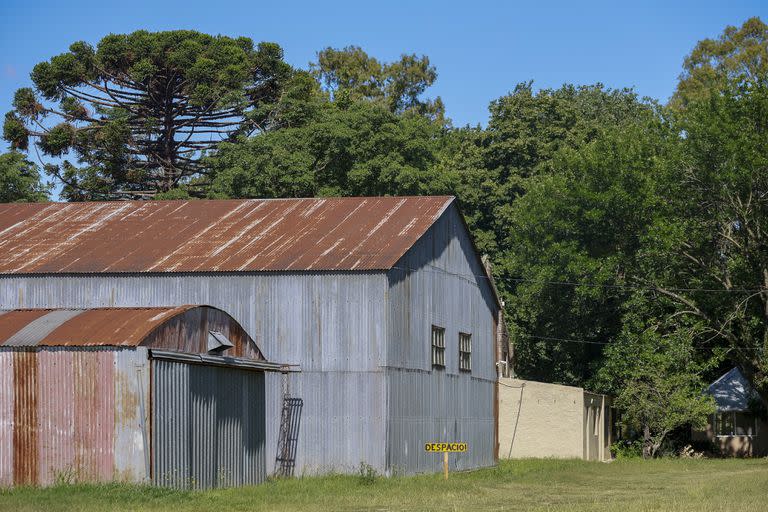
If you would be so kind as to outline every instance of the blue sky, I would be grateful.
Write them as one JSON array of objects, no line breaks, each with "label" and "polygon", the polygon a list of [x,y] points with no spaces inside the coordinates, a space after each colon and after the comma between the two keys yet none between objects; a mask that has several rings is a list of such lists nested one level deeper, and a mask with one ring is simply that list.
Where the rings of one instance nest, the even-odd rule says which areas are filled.
[{"label": "blue sky", "polygon": [[84,40],[95,44],[103,35],[140,29],[159,30],[183,28],[277,42],[284,48],[286,60],[296,66],[306,66],[320,48],[357,44],[376,57],[387,61],[405,53],[427,54],[440,73],[431,95],[441,95],[455,125],[486,123],[488,102],[510,91],[520,81],[534,80],[536,87],[556,87],[566,82],[583,84],[601,82],[611,87],[633,86],[640,94],[666,100],[673,91],[684,57],[699,39],[718,36],[727,24],[738,25],[752,15],[768,20],[768,2],[751,1],[619,2],[492,2],[476,1],[453,3],[447,1],[413,2],[382,1],[376,2],[279,2],[143,1],[120,2],[3,0],[0,10],[0,111],[8,111],[14,89],[30,84],[29,73],[34,64],[66,50],[72,41]]}]

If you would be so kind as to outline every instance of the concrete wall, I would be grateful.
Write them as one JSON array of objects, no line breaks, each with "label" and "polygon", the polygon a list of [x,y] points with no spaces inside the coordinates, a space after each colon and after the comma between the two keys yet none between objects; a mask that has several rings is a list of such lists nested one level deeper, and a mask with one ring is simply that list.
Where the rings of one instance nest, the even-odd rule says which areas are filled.
[{"label": "concrete wall", "polygon": [[499,434],[501,458],[576,458],[590,460],[604,460],[610,457],[608,447],[610,443],[610,405],[607,397],[586,392],[581,388],[502,377],[499,381]]}]

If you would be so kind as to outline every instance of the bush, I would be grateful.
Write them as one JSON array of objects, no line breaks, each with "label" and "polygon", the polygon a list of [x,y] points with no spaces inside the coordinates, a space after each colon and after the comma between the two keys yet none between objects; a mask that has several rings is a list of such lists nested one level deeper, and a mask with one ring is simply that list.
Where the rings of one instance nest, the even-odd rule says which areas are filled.
[{"label": "bush", "polygon": [[638,440],[631,441],[627,440],[620,440],[612,444],[610,448],[611,452],[615,458],[619,460],[624,459],[640,458],[642,455],[642,441]]}]

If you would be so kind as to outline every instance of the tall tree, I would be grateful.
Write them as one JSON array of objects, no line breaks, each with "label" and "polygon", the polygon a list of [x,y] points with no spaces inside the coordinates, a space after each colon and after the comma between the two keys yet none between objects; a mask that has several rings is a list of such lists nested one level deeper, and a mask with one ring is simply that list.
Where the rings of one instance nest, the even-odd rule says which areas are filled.
[{"label": "tall tree", "polygon": [[50,187],[42,183],[38,166],[27,160],[23,154],[18,152],[9,152],[0,155],[0,202],[36,202],[48,200]]},{"label": "tall tree", "polygon": [[552,162],[559,172],[528,180],[526,193],[511,204],[505,216],[507,231],[496,268],[498,282],[507,283],[507,307],[512,326],[518,373],[527,378],[577,385],[587,385],[599,366],[603,344],[617,337],[622,329],[622,307],[630,295],[631,277],[637,269],[637,254],[652,222],[657,203],[656,179],[674,134],[652,109],[646,117],[608,130],[593,141],[579,148],[561,149]]},{"label": "tall tree", "polygon": [[324,95],[291,88],[278,109],[283,125],[281,129],[234,144],[223,144],[219,152],[208,160],[213,178],[210,195],[214,197],[286,197],[419,194],[444,193],[450,191],[450,183],[434,166],[442,127],[423,116],[412,112],[397,115],[378,102],[337,100],[329,101]]},{"label": "tall tree", "polygon": [[644,290],[634,294],[624,305],[623,328],[616,340],[607,346],[603,364],[598,373],[597,385],[616,396],[614,405],[623,411],[623,419],[641,433],[643,457],[649,458],[657,455],[668,434],[679,428],[690,427],[702,429],[706,426],[707,416],[715,411],[713,398],[701,392],[707,386],[704,377],[718,362],[719,358],[697,350],[697,340],[701,325],[669,314],[666,305],[660,304],[655,292]]},{"label": "tall tree", "polygon": [[768,79],[768,26],[756,16],[745,21],[741,27],[727,26],[721,36],[716,39],[705,39],[697,43],[690,55],[685,58],[682,73],[674,95],[670,104],[677,108],[683,108],[691,101],[707,99],[712,93],[718,91],[729,82],[746,81],[765,84]]},{"label": "tall tree", "polygon": [[383,63],[372,57],[359,47],[349,46],[342,49],[327,48],[317,53],[317,62],[310,64],[310,70],[325,89],[335,99],[343,97],[353,100],[363,99],[383,103],[392,113],[402,113],[409,110],[427,115],[437,120],[443,121],[444,109],[442,101],[439,97],[433,100],[421,98],[426,90],[435,82],[437,75],[435,67],[431,65],[428,56],[402,55],[398,61]]},{"label": "tall tree", "polygon": [[[599,84],[591,86],[565,85],[558,89],[535,90],[532,82],[517,84],[511,93],[492,102],[490,106],[490,118],[487,130],[462,129],[447,141],[444,153],[444,167],[454,166],[458,169],[456,190],[465,212],[470,212],[469,224],[481,244],[480,249],[489,253],[499,264],[498,256],[510,247],[507,242],[509,231],[508,212],[517,198],[525,194],[527,187],[541,176],[559,173],[553,159],[559,150],[567,148],[579,148],[594,140],[606,129],[645,115],[652,107],[630,90],[609,90]],[[471,159],[454,165],[456,151]]]},{"label": "tall tree", "polygon": [[646,282],[653,284],[664,297],[676,305],[676,315],[685,315],[702,321],[707,328],[698,341],[703,348],[724,347],[730,360],[741,368],[764,397],[768,400],[768,81],[764,75],[754,80],[734,79],[705,99],[691,101],[677,117],[676,129],[685,135],[681,139],[681,154],[671,167],[660,193],[666,208],[661,211],[653,231],[653,243],[648,246],[646,261],[661,262],[645,272]]},{"label": "tall tree", "polygon": [[199,159],[223,140],[235,140],[238,136],[269,130],[273,125],[271,113],[292,70],[283,60],[281,47],[272,43],[253,44],[250,39],[208,35],[192,31],[147,32],[139,31],[126,35],[108,35],[94,48],[83,41],[72,44],[69,51],[36,65],[30,75],[36,89],[22,88],[16,92],[13,103],[14,109],[5,116],[4,137],[14,149],[28,150],[30,137],[36,139],[38,149],[51,158],[75,156],[76,162],[68,160],[46,166],[46,170],[64,182],[63,196],[70,199],[150,196],[207,174]]}]

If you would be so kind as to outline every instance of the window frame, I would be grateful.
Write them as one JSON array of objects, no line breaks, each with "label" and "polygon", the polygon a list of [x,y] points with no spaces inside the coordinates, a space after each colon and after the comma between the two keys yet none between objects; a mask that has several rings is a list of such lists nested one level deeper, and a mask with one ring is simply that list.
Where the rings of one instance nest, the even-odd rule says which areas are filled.
[{"label": "window frame", "polygon": [[437,325],[432,324],[431,329],[431,338],[430,342],[432,369],[446,369],[446,363],[445,328]]},{"label": "window frame", "polygon": [[[458,352],[459,356],[458,361],[458,368],[460,372],[467,372],[471,373],[472,369],[472,333],[459,332],[458,339]],[[464,363],[464,356],[466,356],[466,367]],[[462,345],[466,340],[466,347]]]},{"label": "window frame", "polygon": [[[756,430],[756,420],[754,416],[748,412],[732,411],[718,411],[713,416],[713,431],[715,436],[720,438],[729,437],[754,437]],[[738,434],[736,430],[740,428],[744,429],[745,419],[749,419],[750,423],[745,430],[753,433]],[[729,431],[721,431],[721,425],[730,426]],[[727,421],[722,420],[727,417]],[[742,421],[737,421],[737,419]]]}]

